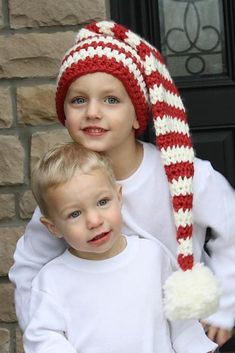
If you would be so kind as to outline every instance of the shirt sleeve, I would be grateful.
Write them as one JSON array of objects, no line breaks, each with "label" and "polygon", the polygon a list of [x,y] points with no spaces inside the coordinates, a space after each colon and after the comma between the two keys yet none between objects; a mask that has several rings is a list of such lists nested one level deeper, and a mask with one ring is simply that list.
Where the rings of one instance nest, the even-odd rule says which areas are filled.
[{"label": "shirt sleeve", "polygon": [[41,214],[38,207],[35,211],[33,216],[26,228],[25,233],[18,241],[14,255],[14,263],[9,272],[9,279],[15,286],[15,304],[17,319],[23,332],[28,322],[28,312],[32,282],[34,278],[45,264],[54,258],[58,256],[65,250],[66,246],[64,241],[53,236],[48,232],[46,227],[41,224],[40,220]]},{"label": "shirt sleeve", "polygon": [[224,177],[213,169],[210,163],[206,161],[199,161],[199,166],[197,162],[195,194],[194,215],[195,221],[200,225],[211,228],[211,235],[207,245],[209,256],[205,256],[205,261],[215,274],[219,281],[222,292],[219,310],[208,318],[206,320],[209,324],[226,329],[232,329],[234,325],[235,315],[235,224],[235,191]]},{"label": "shirt sleeve", "polygon": [[194,320],[182,320],[178,321],[173,321],[169,323],[170,327],[172,341],[173,347],[175,352],[180,353],[207,353],[211,351],[214,352],[218,346],[218,345],[210,340],[206,335],[201,325],[198,321]]},{"label": "shirt sleeve", "polygon": [[58,303],[55,297],[44,291],[32,289],[29,313],[29,322],[25,330],[23,337],[24,349],[25,353],[76,353],[76,350],[67,339],[65,334],[66,326],[65,318],[66,316],[63,311],[65,307]]}]

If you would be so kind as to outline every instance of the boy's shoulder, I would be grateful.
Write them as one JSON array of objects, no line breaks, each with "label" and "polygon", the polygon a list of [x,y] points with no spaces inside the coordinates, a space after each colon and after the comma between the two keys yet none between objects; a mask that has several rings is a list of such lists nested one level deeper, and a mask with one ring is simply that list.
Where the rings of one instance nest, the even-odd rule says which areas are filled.
[{"label": "boy's shoulder", "polygon": [[145,142],[141,141],[140,142],[143,146],[144,150],[144,154],[148,156],[148,157],[157,158],[160,160],[161,160],[161,155],[158,147],[155,145],[149,142]]},{"label": "boy's shoulder", "polygon": [[57,283],[62,281],[62,279],[65,275],[64,273],[66,270],[66,266],[64,261],[63,260],[64,254],[68,251],[66,250],[65,252],[47,263],[47,264],[43,266],[34,279],[32,283],[32,287],[34,288],[43,290],[45,288],[49,288],[53,283]]},{"label": "boy's shoulder", "polygon": [[195,158],[194,167],[194,172],[193,185],[195,198],[200,191],[204,192],[204,190],[208,190],[208,186],[211,186],[212,180],[219,183],[220,179],[224,179],[221,174],[214,169],[210,162],[211,161],[204,160],[197,158]]},{"label": "boy's shoulder", "polygon": [[195,158],[194,163],[195,172],[195,176],[201,177],[202,176],[206,177],[208,175],[215,170],[213,168],[210,161],[201,159],[199,158]]}]

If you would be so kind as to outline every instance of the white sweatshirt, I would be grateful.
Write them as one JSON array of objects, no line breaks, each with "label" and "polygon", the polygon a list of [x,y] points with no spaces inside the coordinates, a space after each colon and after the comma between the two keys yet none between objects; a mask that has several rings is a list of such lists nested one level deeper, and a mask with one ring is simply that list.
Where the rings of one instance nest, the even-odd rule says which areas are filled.
[{"label": "white sweatshirt", "polygon": [[123,252],[110,259],[99,261],[84,260],[73,255],[67,250],[60,256],[45,266],[34,280],[31,296],[30,313],[30,320],[24,335],[24,345],[25,353],[133,353],[205,353],[216,349],[217,345],[208,339],[201,325],[195,320],[179,321],[170,324],[165,318],[163,311],[162,298],[162,287],[167,277],[172,272],[170,259],[162,244],[135,236],[129,236],[127,240],[127,246]]},{"label": "white sweatshirt", "polygon": [[[219,327],[230,329],[234,326],[235,312],[235,208],[235,192],[223,176],[214,170],[209,162],[196,159],[195,163],[193,217],[194,223],[193,237],[195,257],[197,261],[205,261],[219,278],[223,292],[219,310],[206,320]],[[124,227],[123,232],[128,235],[138,234],[146,238],[159,239],[171,252],[175,257],[177,248],[176,235],[168,184],[164,171],[159,152],[154,145],[144,142],[144,155],[142,163],[136,172],[126,180],[118,182],[123,186],[123,195],[124,199],[123,210]],[[17,317],[23,330],[28,320],[28,306],[32,281],[43,265],[63,252],[66,246],[64,242],[51,236],[39,220],[41,214],[38,207],[27,227],[24,235],[18,242],[14,257],[15,262],[9,273],[10,280],[17,286],[15,294]],[[213,236],[207,244],[210,253],[210,257],[203,251],[207,226],[211,228]]]}]

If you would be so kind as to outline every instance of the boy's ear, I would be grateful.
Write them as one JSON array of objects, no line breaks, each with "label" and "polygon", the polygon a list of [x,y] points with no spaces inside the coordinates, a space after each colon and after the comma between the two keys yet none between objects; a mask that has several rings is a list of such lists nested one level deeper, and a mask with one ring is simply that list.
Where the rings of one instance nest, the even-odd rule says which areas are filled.
[{"label": "boy's ear", "polygon": [[46,226],[46,227],[51,234],[59,238],[62,238],[61,234],[59,232],[53,222],[48,218],[44,216],[40,217],[40,220],[43,225]]},{"label": "boy's ear", "polygon": [[136,130],[140,128],[140,125],[138,120],[136,119],[138,118],[136,118],[133,123],[133,128]]}]

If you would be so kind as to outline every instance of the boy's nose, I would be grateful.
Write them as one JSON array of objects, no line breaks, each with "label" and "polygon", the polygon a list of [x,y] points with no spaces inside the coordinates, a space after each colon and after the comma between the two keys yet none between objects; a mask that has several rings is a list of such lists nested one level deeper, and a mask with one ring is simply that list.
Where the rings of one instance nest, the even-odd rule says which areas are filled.
[{"label": "boy's nose", "polygon": [[87,118],[90,119],[101,119],[101,112],[100,107],[98,103],[99,102],[94,101],[90,101],[87,106]]},{"label": "boy's nose", "polygon": [[103,224],[103,218],[100,214],[99,212],[91,211],[88,214],[87,212],[86,220],[88,229],[92,229],[97,228]]}]

